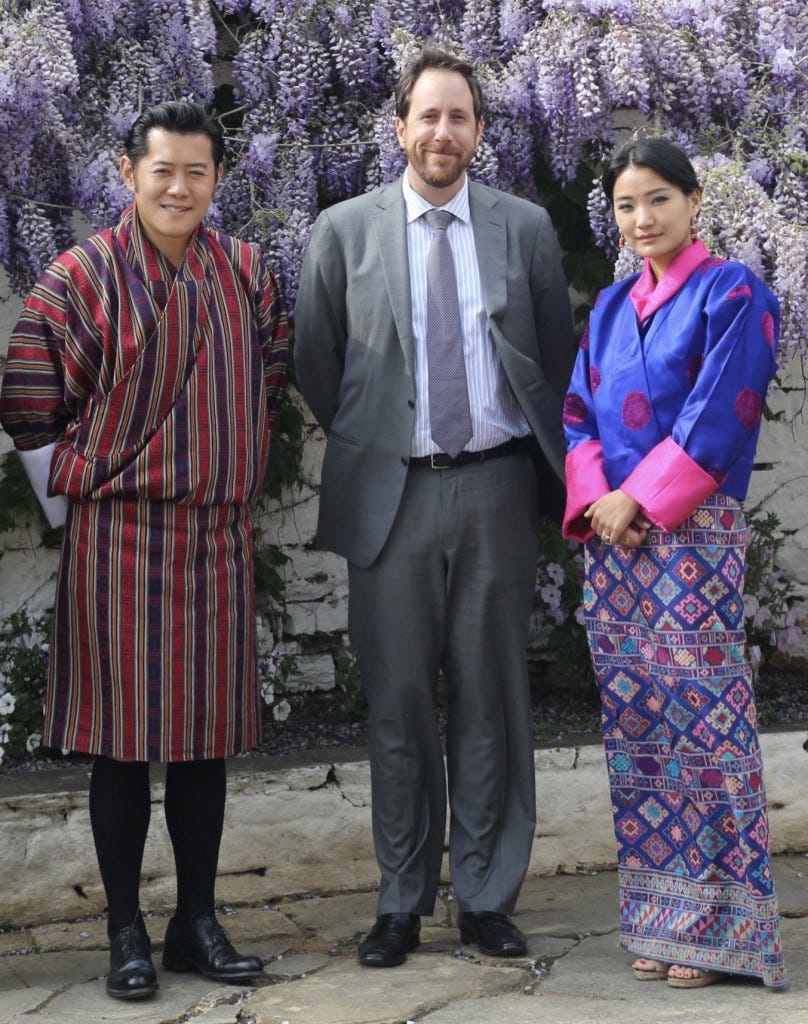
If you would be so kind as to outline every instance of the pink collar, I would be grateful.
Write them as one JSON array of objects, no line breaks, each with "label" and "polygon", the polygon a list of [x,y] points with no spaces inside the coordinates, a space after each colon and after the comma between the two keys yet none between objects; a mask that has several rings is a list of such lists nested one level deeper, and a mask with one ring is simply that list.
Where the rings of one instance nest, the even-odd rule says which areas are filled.
[{"label": "pink collar", "polygon": [[679,291],[696,268],[711,256],[701,239],[697,239],[684,249],[673,261],[658,282],[654,278],[649,259],[645,259],[642,273],[630,292],[630,297],[640,321],[644,321],[660,308]]}]

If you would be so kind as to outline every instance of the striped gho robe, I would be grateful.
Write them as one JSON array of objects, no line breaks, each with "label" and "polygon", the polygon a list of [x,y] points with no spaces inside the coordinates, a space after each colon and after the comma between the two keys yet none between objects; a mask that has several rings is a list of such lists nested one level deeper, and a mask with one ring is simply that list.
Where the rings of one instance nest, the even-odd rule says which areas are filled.
[{"label": "striped gho robe", "polygon": [[46,270],[30,294],[11,340],[0,399],[0,420],[21,452],[55,444],[48,489],[69,499],[57,586],[43,744],[127,760],[189,760],[227,756],[256,744],[260,725],[256,677],[251,501],[259,492],[266,465],[271,425],[286,386],[287,318],[276,282],[253,246],[200,225],[178,270],[149,243],[131,206],[117,224],[64,253]]}]

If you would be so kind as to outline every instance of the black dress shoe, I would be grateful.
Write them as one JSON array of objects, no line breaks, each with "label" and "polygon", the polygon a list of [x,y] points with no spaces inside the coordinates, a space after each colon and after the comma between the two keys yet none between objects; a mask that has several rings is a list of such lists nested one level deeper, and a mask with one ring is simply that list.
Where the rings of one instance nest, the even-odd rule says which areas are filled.
[{"label": "black dress shoe", "polygon": [[166,932],[162,963],[166,970],[177,972],[196,971],[213,980],[227,982],[238,982],[254,978],[263,972],[263,962],[259,957],[240,955],[232,945],[226,932],[212,911],[195,914],[187,923],[179,924],[172,917]]},{"label": "black dress shoe", "polygon": [[378,917],[373,927],[358,949],[358,960],[361,965],[375,967],[393,967],[404,963],[407,958],[407,952],[416,948],[420,943],[420,916],[412,913],[390,913]]},{"label": "black dress shoe", "polygon": [[142,920],[139,916],[133,925],[122,928],[111,938],[110,955],[110,969],[106,979],[106,993],[112,997],[122,999],[138,999],[153,995],[159,987],[151,958],[151,945]]},{"label": "black dress shoe", "polygon": [[527,947],[525,937],[504,913],[476,911],[474,912],[460,912],[458,919],[461,940],[466,943],[476,943],[483,954],[499,957],[515,957],[527,955]]}]

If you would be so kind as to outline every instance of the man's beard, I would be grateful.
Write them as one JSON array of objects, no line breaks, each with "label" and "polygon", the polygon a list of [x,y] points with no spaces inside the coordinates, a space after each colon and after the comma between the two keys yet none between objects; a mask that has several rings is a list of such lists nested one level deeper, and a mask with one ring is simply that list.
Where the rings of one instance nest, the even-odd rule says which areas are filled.
[{"label": "man's beard", "polygon": [[[448,165],[443,170],[435,170],[430,167],[428,160],[429,152],[425,157],[421,157],[413,166],[420,178],[429,186],[435,188],[445,188],[451,186],[461,178],[471,160],[459,156],[456,162]],[[456,156],[453,152],[438,155]]]}]

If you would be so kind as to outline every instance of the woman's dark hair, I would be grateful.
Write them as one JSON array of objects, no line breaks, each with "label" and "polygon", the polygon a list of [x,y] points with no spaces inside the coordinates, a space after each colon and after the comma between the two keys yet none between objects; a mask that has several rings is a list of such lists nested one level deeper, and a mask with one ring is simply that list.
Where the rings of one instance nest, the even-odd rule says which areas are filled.
[{"label": "woman's dark hair", "polygon": [[694,169],[687,155],[675,145],[662,138],[639,138],[629,142],[612,155],[601,177],[601,185],[609,201],[613,201],[614,188],[617,177],[629,166],[645,167],[654,171],[668,183],[681,189],[686,196],[700,190],[700,186]]},{"label": "woman's dark hair", "polygon": [[203,134],[208,136],[211,142],[214,164],[217,168],[224,160],[224,140],[221,127],[206,111],[201,105],[186,101],[168,101],[143,111],[132,126],[124,143],[125,152],[134,167],[148,151],[149,143],[148,134],[153,129],[160,129],[179,134]]},{"label": "woman's dark hair", "polygon": [[469,62],[446,51],[427,44],[418,57],[405,68],[397,82],[395,97],[396,115],[404,121],[409,113],[412,92],[416,82],[424,71],[435,69],[457,72],[465,78],[470,90],[472,97],[475,120],[479,122],[483,115],[483,103],[482,90],[473,68]]}]

